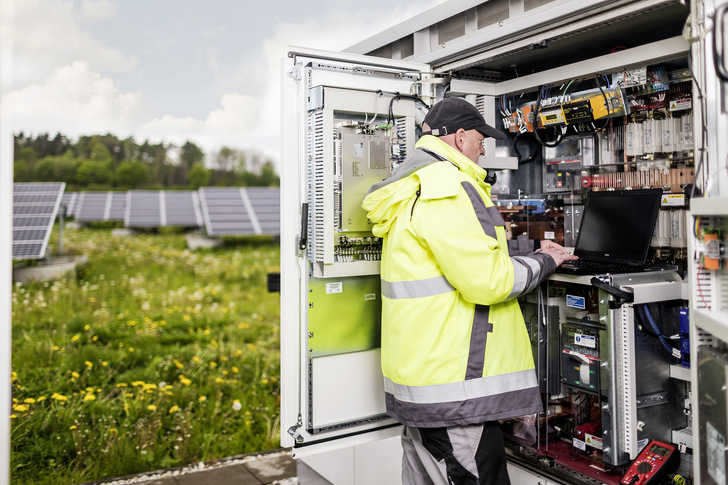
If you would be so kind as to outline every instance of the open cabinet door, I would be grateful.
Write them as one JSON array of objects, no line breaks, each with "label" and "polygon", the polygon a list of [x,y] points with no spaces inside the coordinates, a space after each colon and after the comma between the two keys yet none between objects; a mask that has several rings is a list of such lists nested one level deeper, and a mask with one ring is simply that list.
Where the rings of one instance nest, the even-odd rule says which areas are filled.
[{"label": "open cabinet door", "polygon": [[292,449],[295,458],[394,436],[400,432],[398,424],[386,416],[380,358],[380,329],[381,301],[379,271],[381,241],[372,235],[372,226],[360,204],[370,186],[388,177],[392,168],[413,149],[424,110],[435,92],[425,65],[369,57],[292,48],[283,62],[281,223],[281,444]]}]

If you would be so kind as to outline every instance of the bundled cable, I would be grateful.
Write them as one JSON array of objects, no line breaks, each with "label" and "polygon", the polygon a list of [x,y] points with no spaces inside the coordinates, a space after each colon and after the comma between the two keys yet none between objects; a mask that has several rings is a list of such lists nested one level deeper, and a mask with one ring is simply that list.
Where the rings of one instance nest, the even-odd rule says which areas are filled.
[{"label": "bundled cable", "polygon": [[680,350],[672,346],[669,342],[669,337],[663,335],[653,318],[646,304],[642,305],[635,305],[635,309],[637,310],[636,314],[640,320],[642,329],[647,333],[657,338],[665,350],[673,357],[680,359],[682,355]]}]

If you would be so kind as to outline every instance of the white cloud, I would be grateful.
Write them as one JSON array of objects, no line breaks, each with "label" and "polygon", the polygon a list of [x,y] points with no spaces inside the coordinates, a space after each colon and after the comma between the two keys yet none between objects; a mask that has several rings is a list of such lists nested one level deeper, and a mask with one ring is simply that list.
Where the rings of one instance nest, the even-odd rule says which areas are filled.
[{"label": "white cloud", "polygon": [[135,122],[142,112],[139,93],[120,93],[112,81],[90,70],[88,64],[78,60],[72,64],[57,69],[42,83],[30,85],[2,96],[3,109],[7,109],[14,132],[48,133],[61,132],[72,137],[84,134],[113,132],[122,135],[131,131]]},{"label": "white cloud", "polygon": [[84,18],[88,20],[95,20],[113,18],[116,13],[116,5],[112,4],[109,0],[84,0],[82,4],[81,10]]},{"label": "white cloud", "polygon": [[60,0],[18,0],[13,3],[13,15],[3,15],[0,21],[0,29],[10,28],[12,22],[14,46],[14,61],[11,85],[4,88],[10,90],[33,83],[37,83],[48,76],[55,68],[69,64],[77,60],[85,60],[92,70],[99,72],[125,72],[133,68],[139,63],[134,56],[127,56],[117,50],[105,45],[96,39],[78,23],[77,18],[82,17],[89,19],[109,18],[116,10],[107,0],[83,1],[80,15],[72,2]]}]

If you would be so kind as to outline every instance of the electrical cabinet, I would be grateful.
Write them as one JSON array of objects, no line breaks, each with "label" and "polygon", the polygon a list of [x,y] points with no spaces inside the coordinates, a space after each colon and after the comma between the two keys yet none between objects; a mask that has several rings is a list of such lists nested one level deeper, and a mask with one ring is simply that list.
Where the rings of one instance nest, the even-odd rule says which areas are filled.
[{"label": "electrical cabinet", "polygon": [[[379,275],[381,244],[359,204],[371,185],[383,180],[415,147],[426,110],[444,96],[460,96],[475,104],[488,122],[508,135],[504,141],[488,139],[479,164],[497,175],[492,195],[512,239],[521,234],[573,247],[577,241],[585,196],[591,190],[662,188],[664,194],[648,260],[669,270],[638,275],[601,275],[602,282],[633,294],[633,301],[623,301],[581,277],[556,276],[520,302],[530,334],[545,412],[504,423],[513,475],[547,483],[617,483],[622,472],[650,438],[679,446],[682,476],[700,483],[692,455],[721,443],[724,425],[703,419],[700,423],[701,441],[692,437],[693,419],[700,414],[692,396],[706,395],[696,364],[709,348],[723,348],[728,340],[722,247],[725,230],[726,144],[719,133],[726,133],[726,83],[722,76],[726,2],[719,0],[683,2],[676,0],[490,0],[486,2],[449,2],[338,54],[293,47],[284,62],[281,233],[281,443],[332,483],[382,483],[382,477],[364,477],[353,470],[376,454],[389,472],[396,474],[398,424],[385,415],[379,358],[381,301]],[[702,472],[718,476],[722,462],[711,461]],[[317,453],[336,455],[346,449],[346,459],[318,460]],[[324,473],[324,462],[340,469]]]}]

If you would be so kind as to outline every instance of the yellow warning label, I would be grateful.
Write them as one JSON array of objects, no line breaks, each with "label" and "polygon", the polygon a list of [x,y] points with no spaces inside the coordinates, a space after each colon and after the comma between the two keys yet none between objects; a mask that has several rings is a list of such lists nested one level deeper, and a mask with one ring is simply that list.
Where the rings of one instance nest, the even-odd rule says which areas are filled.
[{"label": "yellow warning label", "polygon": [[669,206],[680,207],[685,206],[685,198],[684,194],[666,194],[661,201],[661,206],[666,207],[664,206]]}]

